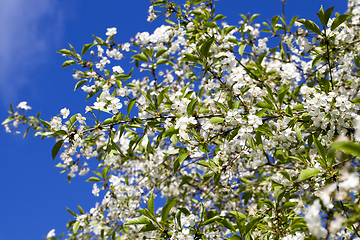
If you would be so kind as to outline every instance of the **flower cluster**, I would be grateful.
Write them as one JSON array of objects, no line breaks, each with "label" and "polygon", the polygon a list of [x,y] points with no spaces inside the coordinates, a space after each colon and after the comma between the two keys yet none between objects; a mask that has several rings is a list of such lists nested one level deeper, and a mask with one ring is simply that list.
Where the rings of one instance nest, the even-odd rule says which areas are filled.
[{"label": "flower cluster", "polygon": [[[215,13],[213,1],[189,1],[182,6],[166,1],[155,1],[149,9],[148,22],[164,14],[168,24],[156,28],[153,33],[139,31],[131,42],[116,44],[117,28],[107,28],[106,41],[95,35],[94,43],[85,45],[80,56],[74,49],[58,51],[70,58],[64,65],[80,64],[81,69],[75,71],[76,86],[88,94],[87,99],[94,99],[91,105],[85,107],[85,113],[70,114],[69,108],[62,108],[49,122],[11,109],[10,115],[3,123],[7,132],[23,123],[42,137],[54,137],[57,141],[52,151],[54,159],[59,152],[61,161],[57,166],[67,172],[69,181],[77,175],[83,176],[90,172],[89,160],[97,158],[97,167],[87,181],[93,182],[92,193],[101,199],[88,213],[79,208],[80,213],[71,212],[75,219],[69,223],[69,236],[73,239],[107,238],[118,239],[309,239],[313,238],[354,239],[360,234],[359,175],[359,162],[360,46],[359,37],[360,1],[350,0],[348,14],[332,16],[332,9],[319,9],[320,27],[311,20],[293,18],[289,24],[283,17],[277,16],[263,28],[254,21],[258,15],[246,16],[235,26],[220,22],[225,16]],[[135,71],[116,61],[123,61],[125,55],[132,58]],[[27,111],[31,109],[25,101],[16,108]],[[166,203],[158,207],[159,197],[167,198]],[[55,238],[55,229],[47,234],[48,239]],[[272,46],[276,38],[279,45]]]}]

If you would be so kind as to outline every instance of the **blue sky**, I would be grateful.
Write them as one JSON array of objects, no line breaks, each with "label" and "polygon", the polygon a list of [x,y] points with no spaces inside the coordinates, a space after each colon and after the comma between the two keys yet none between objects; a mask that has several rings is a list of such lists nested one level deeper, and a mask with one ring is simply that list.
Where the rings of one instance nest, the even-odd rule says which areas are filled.
[{"label": "blue sky", "polygon": [[[10,102],[15,106],[21,101],[27,101],[32,108],[28,115],[42,111],[41,117],[47,120],[59,113],[60,109],[67,107],[73,113],[84,112],[86,95],[80,91],[73,92],[75,82],[72,67],[61,69],[61,65],[66,59],[54,51],[67,47],[70,42],[79,52],[84,44],[92,42],[92,34],[105,38],[106,28],[116,27],[118,33],[116,37],[119,43],[127,42],[139,32],[153,30],[164,23],[161,19],[150,23],[146,22],[149,0],[103,0],[2,0],[0,4],[0,118],[1,122],[6,118]],[[100,200],[91,194],[92,184],[85,182],[89,174],[84,177],[77,177],[69,184],[66,179],[66,175],[61,175],[55,166],[59,160],[52,161],[51,150],[54,143],[54,139],[46,139],[42,141],[39,137],[33,138],[31,132],[25,140],[21,135],[8,134],[1,128],[0,133],[1,159],[0,178],[3,183],[0,201],[1,212],[0,229],[0,240],[43,239],[49,230],[55,228],[57,234],[66,231],[66,223],[73,218],[66,210],[66,206],[74,211],[80,204],[86,212]],[[283,11],[281,0],[222,0],[216,3],[217,12],[227,16],[226,23],[235,24],[240,20],[239,13],[261,13],[258,22],[262,22]],[[295,15],[318,22],[316,14],[322,3],[325,8],[336,6],[335,11],[344,13],[348,2],[344,0],[287,0],[286,13],[288,21]],[[126,59],[121,62],[124,69],[130,69],[130,66],[125,64],[130,59]]]}]

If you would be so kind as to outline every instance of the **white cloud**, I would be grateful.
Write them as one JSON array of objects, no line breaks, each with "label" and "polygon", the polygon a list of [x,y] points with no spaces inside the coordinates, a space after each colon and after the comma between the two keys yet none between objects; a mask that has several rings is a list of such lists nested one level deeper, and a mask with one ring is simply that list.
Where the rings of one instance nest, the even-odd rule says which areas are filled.
[{"label": "white cloud", "polygon": [[0,101],[7,106],[10,102],[22,100],[19,97],[19,89],[24,88],[31,89],[31,73],[34,73],[34,69],[40,68],[42,63],[46,63],[46,58],[49,57],[47,52],[51,46],[56,46],[62,35],[63,14],[57,0],[12,0],[10,1],[0,1],[0,95]]}]

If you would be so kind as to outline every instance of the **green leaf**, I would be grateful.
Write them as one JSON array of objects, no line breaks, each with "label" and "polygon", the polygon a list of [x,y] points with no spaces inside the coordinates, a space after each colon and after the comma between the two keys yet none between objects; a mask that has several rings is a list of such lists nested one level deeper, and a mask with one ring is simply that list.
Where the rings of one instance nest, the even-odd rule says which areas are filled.
[{"label": "green leaf", "polygon": [[54,160],[58,153],[61,148],[64,141],[65,140],[60,140],[57,142],[56,143],[52,149],[52,156],[53,160]]},{"label": "green leaf", "polygon": [[327,95],[329,92],[329,87],[330,87],[329,83],[329,79],[328,79],[324,77],[319,77],[319,82],[322,90],[324,90]]},{"label": "green leaf", "polygon": [[147,224],[141,228],[141,231],[140,229],[139,233],[144,232],[153,231],[158,229],[151,223],[150,223],[148,224]]},{"label": "green leaf", "polygon": [[111,165],[109,165],[105,167],[102,171],[102,176],[105,180],[107,176],[110,169]]},{"label": "green leaf", "polygon": [[286,95],[289,89],[290,85],[287,85],[285,86],[278,91],[278,97],[279,105],[281,106],[283,102],[284,98]]},{"label": "green leaf", "polygon": [[199,161],[196,163],[200,165],[208,168],[210,166],[209,162],[205,161],[206,160],[203,160]]},{"label": "green leaf", "polygon": [[324,14],[323,7],[322,4],[319,10],[319,13],[316,13],[318,16],[323,26],[325,26],[324,21]]},{"label": "green leaf", "polygon": [[40,119],[40,122],[46,127],[51,128],[50,122]]},{"label": "green leaf", "polygon": [[220,170],[218,173],[217,171],[214,175],[214,184],[217,185],[218,185],[220,180],[221,174]]},{"label": "green leaf", "polygon": [[230,38],[229,37],[228,42],[234,43],[232,44],[238,45],[239,44],[238,40],[237,40],[234,38]]},{"label": "green leaf", "polygon": [[2,122],[2,125],[6,124],[14,120],[14,117],[12,116],[10,116]]},{"label": "green leaf", "polygon": [[96,89],[98,90],[92,91],[87,95],[86,101],[87,100],[88,100],[93,96],[100,91],[100,88]]},{"label": "green leaf", "polygon": [[79,231],[78,230],[80,225],[80,221],[77,221],[73,224],[72,229],[75,234]]},{"label": "green leaf", "polygon": [[169,23],[171,25],[176,25],[174,22],[169,19],[165,19],[165,22]]},{"label": "green leaf", "polygon": [[293,202],[287,202],[283,204],[282,207],[284,209],[296,207],[298,204]]},{"label": "green leaf", "polygon": [[194,55],[189,53],[185,53],[183,59],[182,57],[181,61],[186,61],[193,62],[197,63],[200,59]]},{"label": "green leaf", "polygon": [[176,198],[174,198],[172,199],[166,203],[162,209],[161,218],[162,216],[162,221],[164,221],[168,219],[168,216],[171,209],[175,206],[176,202]]},{"label": "green leaf", "polygon": [[[267,54],[267,51],[266,51],[259,56],[258,57],[257,61],[256,61],[258,66],[261,67],[261,64],[263,60]],[[268,86],[269,85],[265,84],[267,87],[268,89]]]},{"label": "green leaf", "polygon": [[232,231],[232,232],[236,232],[236,230],[234,226],[227,220],[223,218],[222,218],[215,221],[224,227]]},{"label": "green leaf", "polygon": [[167,0],[158,0],[151,3],[153,4],[151,5],[156,6],[168,3],[165,1]]},{"label": "green leaf", "polygon": [[163,102],[165,96],[166,96],[169,89],[169,87],[168,87],[164,89],[160,92],[160,93],[157,98],[157,104],[158,106],[162,104],[161,103]]},{"label": "green leaf", "polygon": [[94,35],[93,34],[93,38],[101,45],[105,43],[105,41],[99,37],[98,37]]},{"label": "green leaf", "polygon": [[65,135],[69,134],[65,131],[63,130],[59,130],[54,133],[59,136],[61,135]]},{"label": "green leaf", "polygon": [[[276,101],[273,94],[272,90],[266,83],[265,86],[268,93],[268,97],[270,98],[273,103],[276,103]],[[268,102],[269,104],[271,103],[269,102]]]},{"label": "green leaf", "polygon": [[157,65],[167,64],[168,65],[174,65],[174,63],[173,63],[167,59],[161,59],[157,61],[156,64]]},{"label": "green leaf", "polygon": [[276,25],[280,17],[281,16],[276,15],[278,16],[274,16],[271,20],[272,27],[275,28]]},{"label": "green leaf", "polygon": [[331,31],[332,31],[344,22],[351,18],[354,15],[350,15],[344,14],[345,15],[341,15],[336,18],[333,22],[331,26]]},{"label": "green leaf", "polygon": [[316,168],[308,168],[303,170],[302,170],[299,177],[299,181],[302,181],[312,177],[315,176],[321,172]]},{"label": "green leaf", "polygon": [[137,99],[138,98],[133,98],[128,104],[127,108],[127,112],[130,117],[130,115],[131,111]]},{"label": "green leaf", "polygon": [[69,43],[69,45],[73,53],[76,54],[76,52],[73,46]]},{"label": "green leaf", "polygon": [[315,67],[320,60],[323,61],[324,61],[324,55],[319,55],[315,57],[312,62],[312,68]]},{"label": "green leaf", "polygon": [[245,48],[246,46],[246,44],[242,44],[244,43],[240,44],[239,48],[238,52],[239,50],[239,55],[242,56]]},{"label": "green leaf", "polygon": [[228,112],[228,111],[227,107],[223,104],[217,101],[214,101],[217,106],[223,110],[223,111]]},{"label": "green leaf", "polygon": [[76,90],[88,81],[87,79],[83,79],[85,80],[81,80],[76,83],[74,90]]},{"label": "green leaf", "polygon": [[69,50],[65,49],[62,49],[56,52],[59,53],[72,56],[75,57],[74,53]]},{"label": "green leaf", "polygon": [[217,28],[217,25],[215,23],[211,22],[208,22],[203,25],[206,27],[213,28]]},{"label": "green leaf", "polygon": [[136,210],[136,211],[152,220],[156,221],[156,219],[155,215],[151,214],[149,210],[147,209],[138,209],[140,210]]},{"label": "green leaf", "polygon": [[151,96],[148,91],[145,95],[144,93],[143,95],[145,98],[150,104],[150,106],[152,106],[155,110],[156,108],[151,98]]},{"label": "green leaf", "polygon": [[209,52],[212,44],[214,40],[214,38],[210,38],[204,42],[201,47],[200,51],[202,56],[206,58],[209,56]]},{"label": "green leaf", "polygon": [[306,223],[294,223],[296,224],[292,224],[291,227],[293,229],[297,229],[299,228],[304,229],[308,229],[308,227]]},{"label": "green leaf", "polygon": [[66,207],[67,211],[72,215],[76,217],[77,217],[77,214],[69,209],[69,208]]},{"label": "green leaf", "polygon": [[28,133],[31,128],[32,127],[28,127],[25,132],[23,136],[23,138],[27,138],[26,137]]},{"label": "green leaf", "polygon": [[187,208],[181,207],[177,209],[180,211],[178,212],[184,213],[185,216],[189,216],[191,214],[189,210]]},{"label": "green leaf", "polygon": [[292,110],[295,111],[301,111],[305,109],[303,105],[304,104],[298,104],[300,105],[296,105],[295,108],[294,106]]},{"label": "green leaf", "polygon": [[229,211],[229,213],[237,218],[241,218],[246,219],[246,215],[240,212],[233,211]]},{"label": "green leaf", "polygon": [[[192,4],[196,5],[204,1],[205,0],[192,0],[192,2],[191,0]],[[199,13],[200,13],[200,12],[199,11]]]},{"label": "green leaf", "polygon": [[215,222],[218,220],[221,221],[222,219],[222,217],[220,216],[216,216],[214,217],[213,217],[209,219],[204,222],[204,226]]},{"label": "green leaf", "polygon": [[175,127],[171,127],[164,133],[163,137],[165,138],[170,137],[173,135],[178,133],[178,129],[173,128]]},{"label": "green leaf", "polygon": [[234,235],[229,238],[226,239],[233,240],[242,240],[242,238],[241,237],[237,235]]},{"label": "green leaf", "polygon": [[224,122],[225,118],[219,117],[212,117],[209,121],[211,122],[209,123],[215,124]]},{"label": "green leaf", "polygon": [[154,203],[153,192],[152,192],[148,201],[147,204],[149,210],[152,215],[155,215],[154,208]]},{"label": "green leaf", "polygon": [[336,7],[334,6],[329,8],[325,11],[324,16],[324,24],[322,25],[326,26],[328,22],[329,18],[330,18],[334,8]]},{"label": "green leaf", "polygon": [[[359,55],[355,55],[357,56],[354,56],[354,61],[356,66],[359,67],[360,67],[360,56]],[[358,98],[356,99],[359,99],[360,97]]]},{"label": "green leaf", "polygon": [[90,177],[90,178],[85,181],[88,182],[102,182],[100,181],[102,180],[97,177]]},{"label": "green leaf", "polygon": [[70,118],[68,128],[70,129],[74,124],[77,120],[77,114],[74,115]]},{"label": "green leaf", "polygon": [[220,14],[219,14],[215,16],[213,20],[214,22],[217,21],[221,20],[227,17]]},{"label": "green leaf", "polygon": [[250,19],[250,23],[251,23],[257,18],[261,15],[259,14],[253,14]]},{"label": "green leaf", "polygon": [[187,109],[187,113],[189,117],[192,116],[193,116],[194,110],[198,101],[198,99],[196,98],[194,99],[188,104]]},{"label": "green leaf", "polygon": [[143,216],[139,216],[141,217],[134,218],[130,220],[126,223],[124,224],[127,225],[132,225],[147,224],[151,223],[151,221],[147,218]]},{"label": "green leaf", "polygon": [[287,106],[286,109],[286,114],[289,116],[293,116],[293,113],[290,106]]},{"label": "green leaf", "polygon": [[299,19],[301,20],[296,20],[299,22],[303,24],[304,24],[305,29],[306,29],[319,35],[322,35],[322,33],[320,29],[313,21],[305,19]]},{"label": "green leaf", "polygon": [[230,27],[225,27],[224,30],[224,35],[228,35],[232,30],[236,28],[236,26],[228,26]]},{"label": "green leaf", "polygon": [[291,181],[292,180],[290,175],[287,171],[283,171],[279,173],[282,174],[287,180]]},{"label": "green leaf", "polygon": [[108,118],[104,120],[101,125],[105,126],[106,125],[112,124],[112,123],[116,122],[114,118]]},{"label": "green leaf", "polygon": [[329,8],[325,11],[325,12],[324,14],[323,7],[322,5],[319,11],[319,13],[317,13],[318,16],[321,22],[323,27],[327,26],[328,21],[332,13],[334,8],[335,8],[334,6]]},{"label": "green leaf", "polygon": [[360,144],[359,144],[352,142],[336,142],[330,145],[330,149],[341,149],[341,150],[354,155],[360,157]]},{"label": "green leaf", "polygon": [[174,164],[174,172],[176,172],[186,158],[187,158],[188,154],[187,150],[185,148],[181,148],[180,151],[179,155],[175,161]]},{"label": "green leaf", "polygon": [[257,225],[257,223],[262,219],[259,217],[257,218],[253,218],[246,226],[246,231],[247,233]]},{"label": "green leaf", "polygon": [[255,135],[255,137],[256,143],[260,150],[263,151],[263,144],[261,136],[261,132],[259,131],[257,131]]},{"label": "green leaf", "polygon": [[111,141],[111,145],[112,149],[116,150],[123,156],[125,156],[120,147],[114,142],[113,141],[112,139]]},{"label": "green leaf", "polygon": [[72,65],[76,63],[76,61],[72,60],[68,60],[66,61],[62,64],[62,68]]},{"label": "green leaf", "polygon": [[103,177],[101,173],[97,171],[93,171],[93,173],[102,178]]},{"label": "green leaf", "polygon": [[84,212],[81,206],[79,204],[78,207],[80,214],[84,214]]},{"label": "green leaf", "polygon": [[95,44],[89,43],[91,44],[85,44],[83,47],[81,54],[82,56]]},{"label": "green leaf", "polygon": [[274,107],[273,105],[268,103],[269,102],[259,102],[253,107],[262,108],[273,109]]},{"label": "green leaf", "polygon": [[299,16],[295,16],[291,19],[290,24],[290,26],[291,28]]},{"label": "green leaf", "polygon": [[326,157],[324,148],[319,140],[313,135],[313,140],[316,148],[318,152],[321,156],[323,159],[324,160],[326,161]]},{"label": "green leaf", "polygon": [[261,203],[265,204],[266,205],[271,208],[275,208],[274,204],[271,200],[267,199],[263,199],[262,201],[261,199]]},{"label": "green leaf", "polygon": [[203,176],[203,180],[202,183],[205,183],[206,182],[215,175],[215,172],[211,171],[207,173]]},{"label": "green leaf", "polygon": [[156,54],[155,57],[158,58],[166,52],[167,52],[167,49],[159,49]]},{"label": "green leaf", "polygon": [[144,53],[140,53],[142,54],[138,54],[132,57],[133,59],[142,61],[147,62],[148,62],[148,59]]},{"label": "green leaf", "polygon": [[271,136],[275,136],[274,135],[271,131],[268,126],[262,125],[261,126],[257,128],[257,131],[261,132],[267,135],[273,137]]}]

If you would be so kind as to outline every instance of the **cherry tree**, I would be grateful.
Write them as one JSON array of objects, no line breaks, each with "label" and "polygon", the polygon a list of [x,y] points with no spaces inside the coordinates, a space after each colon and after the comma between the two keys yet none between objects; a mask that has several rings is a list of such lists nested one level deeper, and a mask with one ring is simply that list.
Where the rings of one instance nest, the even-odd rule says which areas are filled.
[{"label": "cherry tree", "polygon": [[[221,21],[226,17],[216,12],[213,0],[189,0],[180,4],[167,0],[153,1],[149,9],[148,21],[165,19],[165,23],[151,33],[139,32],[131,42],[121,43],[116,42],[117,28],[108,28],[105,39],[94,35],[94,43],[85,44],[80,53],[72,47],[58,51],[68,58],[61,67],[76,66],[73,77],[78,80],[74,88],[88,93],[85,112],[72,114],[68,108],[61,109],[59,114],[48,121],[37,116],[27,116],[26,112],[32,108],[22,101],[15,110],[10,104],[9,117],[2,123],[9,133],[22,124],[41,138],[54,138],[56,142],[52,150],[53,160],[58,154],[61,160],[57,165],[67,176],[69,181],[78,175],[88,175],[87,182],[93,182],[92,194],[101,198],[90,210],[68,209],[74,220],[68,223],[67,239],[247,239],[360,239],[359,170],[360,142],[360,74],[360,0],[349,0],[347,14],[333,13],[334,7],[325,10],[321,7],[317,15],[320,25],[310,20],[293,17],[289,23],[283,14],[261,24],[255,22],[258,15],[243,15],[239,25],[231,26]],[[126,69],[121,63],[123,56],[131,57],[134,68]],[[47,234],[47,239],[63,238],[52,230]],[[96,162],[98,168],[90,169],[88,162]]]}]

